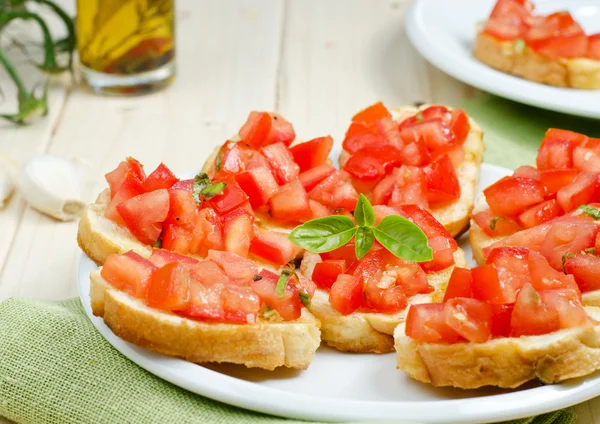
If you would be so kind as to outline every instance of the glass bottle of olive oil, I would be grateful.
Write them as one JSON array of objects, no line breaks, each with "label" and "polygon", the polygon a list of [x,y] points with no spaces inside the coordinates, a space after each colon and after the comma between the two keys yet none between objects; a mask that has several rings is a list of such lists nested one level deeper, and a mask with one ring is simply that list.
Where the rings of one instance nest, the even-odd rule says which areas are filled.
[{"label": "glass bottle of olive oil", "polygon": [[106,94],[138,94],[153,91],[168,85],[174,75],[175,36],[174,31],[174,0],[77,0],[77,41],[83,80],[86,85],[96,92]]}]

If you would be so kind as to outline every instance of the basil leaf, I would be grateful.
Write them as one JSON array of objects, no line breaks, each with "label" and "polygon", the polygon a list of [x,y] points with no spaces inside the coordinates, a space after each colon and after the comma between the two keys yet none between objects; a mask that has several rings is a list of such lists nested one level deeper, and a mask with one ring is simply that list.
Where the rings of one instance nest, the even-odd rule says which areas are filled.
[{"label": "basil leaf", "polygon": [[209,199],[222,192],[226,186],[226,183],[222,182],[218,182],[218,183],[211,184],[206,187],[202,189],[201,194],[207,199]]},{"label": "basil leaf", "polygon": [[427,237],[419,227],[407,219],[400,216],[391,215],[384,218],[379,225],[373,228],[374,236],[382,245],[396,256],[409,261],[421,262],[430,261],[433,257],[432,250],[427,243]]},{"label": "basil leaf", "polygon": [[277,282],[276,287],[276,294],[280,297],[286,296],[285,295],[285,293],[288,281],[289,281],[290,277],[293,273],[291,270],[284,269],[281,274]]},{"label": "basil leaf", "polygon": [[193,197],[198,206],[201,202],[201,196],[202,192],[210,183],[210,179],[206,173],[200,172],[195,176],[192,188]]},{"label": "basil leaf", "polygon": [[363,258],[369,251],[372,248],[374,241],[373,229],[366,227],[359,227],[356,232],[355,245],[355,252],[357,259]]},{"label": "basil leaf", "polygon": [[359,196],[354,212],[354,216],[356,223],[360,226],[373,226],[375,223],[375,214],[373,208],[367,198],[361,193]]},{"label": "basil leaf", "polygon": [[298,226],[289,234],[288,239],[304,249],[314,253],[321,253],[330,251],[342,246],[352,239],[356,232],[356,228],[352,219],[346,216],[331,216],[312,220]]},{"label": "basil leaf", "polygon": [[311,304],[311,300],[309,295],[308,294],[301,291],[298,291],[301,303],[306,307],[309,308]]},{"label": "basil leaf", "polygon": [[592,217],[596,220],[600,220],[600,210],[596,208],[592,207],[588,205],[582,205],[577,208],[577,209],[582,211],[586,214]]},{"label": "basil leaf", "polygon": [[565,265],[567,258],[575,257],[576,255],[570,252],[566,252],[562,257],[561,263],[562,261],[562,267],[565,274],[568,274]]},{"label": "basil leaf", "polygon": [[159,236],[155,243],[154,242],[153,248],[161,248],[162,246],[162,238]]},{"label": "basil leaf", "polygon": [[592,248],[588,248],[583,251],[588,254],[596,255],[596,248],[594,247],[590,247]]},{"label": "basil leaf", "polygon": [[490,222],[489,226],[491,230],[495,230],[497,221],[502,220],[507,221],[507,219],[505,217],[501,216],[495,216]]},{"label": "basil leaf", "polygon": [[221,170],[222,164],[222,158],[223,150],[221,147],[218,152],[215,164],[216,170],[217,172]]}]

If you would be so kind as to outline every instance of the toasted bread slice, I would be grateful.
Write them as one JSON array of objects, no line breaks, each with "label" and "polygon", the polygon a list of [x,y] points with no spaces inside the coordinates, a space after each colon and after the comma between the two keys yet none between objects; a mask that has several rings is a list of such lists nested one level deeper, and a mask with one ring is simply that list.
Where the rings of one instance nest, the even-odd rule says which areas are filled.
[{"label": "toasted bread slice", "polygon": [[[321,333],[322,340],[331,346],[343,351],[364,353],[369,352],[384,353],[393,351],[393,332],[397,325],[405,320],[407,309],[395,314],[391,314],[368,312],[354,312],[348,315],[342,315],[332,307],[329,301],[329,292],[318,289],[311,302],[310,310],[321,322]],[[408,299],[409,303],[418,303],[441,302],[454,266],[437,272],[427,274],[428,281],[435,289],[433,293],[416,295]],[[306,252],[301,267],[301,271],[306,277],[311,277],[315,264],[321,261],[320,256]],[[456,264],[461,267],[467,267],[464,252],[459,248],[454,255]]]},{"label": "toasted bread slice", "polygon": [[[475,198],[475,193],[485,149],[482,130],[476,122],[469,117],[471,129],[463,145],[465,156],[463,161],[455,170],[460,185],[461,193],[460,198],[453,202],[429,209],[432,214],[454,238],[467,229]],[[410,106],[406,106],[390,109],[395,121],[401,122],[420,111],[432,105],[423,105],[418,108]],[[339,159],[340,165],[344,164],[351,155],[343,149]]]},{"label": "toasted bread slice", "polygon": [[[405,335],[405,324],[400,324],[394,333],[398,367],[414,379],[437,386],[452,386],[465,389],[472,389],[484,386],[496,386],[504,388],[514,388],[536,378],[547,384],[555,383],[572,378],[588,375],[600,368],[600,325],[565,329],[546,335],[511,338],[498,338],[482,343],[473,343],[467,342],[450,344],[442,343],[424,343],[416,341]],[[593,319],[600,320],[600,309],[587,307],[586,311]]]},{"label": "toasted bread slice", "polygon": [[92,309],[95,315],[100,316],[116,335],[129,342],[167,355],[179,357],[195,363],[216,362],[226,362],[270,370],[283,366],[291,368],[305,369],[309,366],[320,343],[319,321],[305,308],[302,315],[298,320],[286,322],[261,319],[256,324],[235,324],[200,322],[148,307],[142,301],[114,288],[101,277],[99,269],[91,273],[91,295]]},{"label": "toasted bread slice", "polygon": [[554,59],[539,54],[527,47],[513,41],[502,41],[479,31],[473,45],[473,54],[475,58],[495,69],[533,81],[559,87],[566,87],[591,90],[600,89],[600,61],[584,58],[564,58]]}]

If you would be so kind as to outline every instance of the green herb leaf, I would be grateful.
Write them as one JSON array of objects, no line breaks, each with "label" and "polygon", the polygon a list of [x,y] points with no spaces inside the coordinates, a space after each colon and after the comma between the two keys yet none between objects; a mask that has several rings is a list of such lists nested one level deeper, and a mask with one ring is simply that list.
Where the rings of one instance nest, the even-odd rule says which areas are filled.
[{"label": "green herb leaf", "polygon": [[308,294],[301,291],[299,291],[299,295],[301,303],[306,307],[309,308],[311,304],[311,300],[309,295]]},{"label": "green herb leaf", "polygon": [[276,287],[276,292],[279,297],[281,297],[285,296],[286,287],[291,275],[293,274],[293,271],[285,269],[283,269],[281,274],[277,282]]},{"label": "green herb leaf", "polygon": [[304,249],[314,253],[321,253],[330,251],[342,246],[352,239],[356,232],[356,228],[352,220],[346,216],[331,216],[320,218],[309,221],[297,227],[289,234],[288,239]]},{"label": "green herb leaf", "polygon": [[354,216],[356,223],[360,226],[373,226],[375,223],[375,214],[373,208],[366,197],[362,194],[360,194],[354,211]]},{"label": "green herb leaf", "polygon": [[562,257],[562,267],[565,274],[569,274],[568,273],[565,266],[566,260],[568,258],[575,257],[576,255],[570,252],[566,252]]},{"label": "green herb leaf", "polygon": [[591,254],[595,255],[596,253],[596,248],[594,247],[590,247],[592,248],[588,248],[583,251],[586,252],[584,253]]},{"label": "green herb leaf", "polygon": [[507,221],[507,219],[505,217],[501,216],[495,216],[490,222],[489,226],[491,230],[495,230],[497,221],[500,220],[502,220]]},{"label": "green herb leaf", "polygon": [[526,47],[526,44],[524,40],[522,39],[516,39],[514,42],[514,48],[516,52],[521,54],[525,51]]},{"label": "green herb leaf", "polygon": [[211,184],[203,189],[200,193],[207,199],[209,199],[222,192],[226,186],[226,183],[222,182],[218,182],[218,183]]},{"label": "green herb leaf", "polygon": [[374,242],[374,236],[372,228],[365,227],[361,227],[357,229],[355,243],[355,252],[357,259],[363,258],[369,251],[372,247]]},{"label": "green herb leaf", "polygon": [[424,120],[424,117],[421,111],[417,112],[415,116],[416,122],[420,122]]},{"label": "green herb leaf", "polygon": [[162,238],[159,236],[155,243],[154,242],[153,248],[161,248],[162,246]]},{"label": "green herb leaf", "polygon": [[432,250],[427,243],[427,237],[419,227],[407,219],[403,217],[395,215],[391,215],[384,218],[379,225],[373,228],[375,238],[387,249],[395,255],[403,259],[411,261],[420,262],[430,261],[433,257]]},{"label": "green herb leaf", "polygon": [[209,199],[222,192],[226,186],[226,183],[222,182],[215,183],[211,183],[210,179],[206,173],[200,172],[195,176],[192,189],[193,195],[195,202],[199,205],[204,198]]},{"label": "green herb leaf", "polygon": [[221,148],[218,153],[217,156],[215,165],[216,167],[217,172],[221,170],[222,164],[222,159],[223,149]]},{"label": "green herb leaf", "polygon": [[592,207],[588,205],[582,205],[577,208],[577,209],[582,211],[589,216],[593,217],[596,220],[600,220],[600,210],[596,208]]},{"label": "green herb leaf", "polygon": [[267,305],[264,310],[263,312],[263,316],[265,319],[269,319],[274,316],[276,315],[276,311],[271,308]]}]

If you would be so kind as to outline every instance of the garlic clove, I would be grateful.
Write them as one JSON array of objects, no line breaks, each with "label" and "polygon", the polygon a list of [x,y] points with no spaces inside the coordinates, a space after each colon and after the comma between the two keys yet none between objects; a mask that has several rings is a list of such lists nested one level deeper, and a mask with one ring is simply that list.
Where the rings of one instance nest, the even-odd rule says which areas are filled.
[{"label": "garlic clove", "polygon": [[81,165],[70,159],[49,155],[42,155],[29,160],[20,170],[18,180],[18,186],[23,196],[30,206],[41,212],[59,220],[68,221],[75,219],[81,214],[85,206],[82,196],[84,177]]},{"label": "garlic clove", "polygon": [[8,157],[0,153],[0,210],[4,208],[8,203],[14,191],[16,184],[16,179],[17,167],[15,163]]}]

